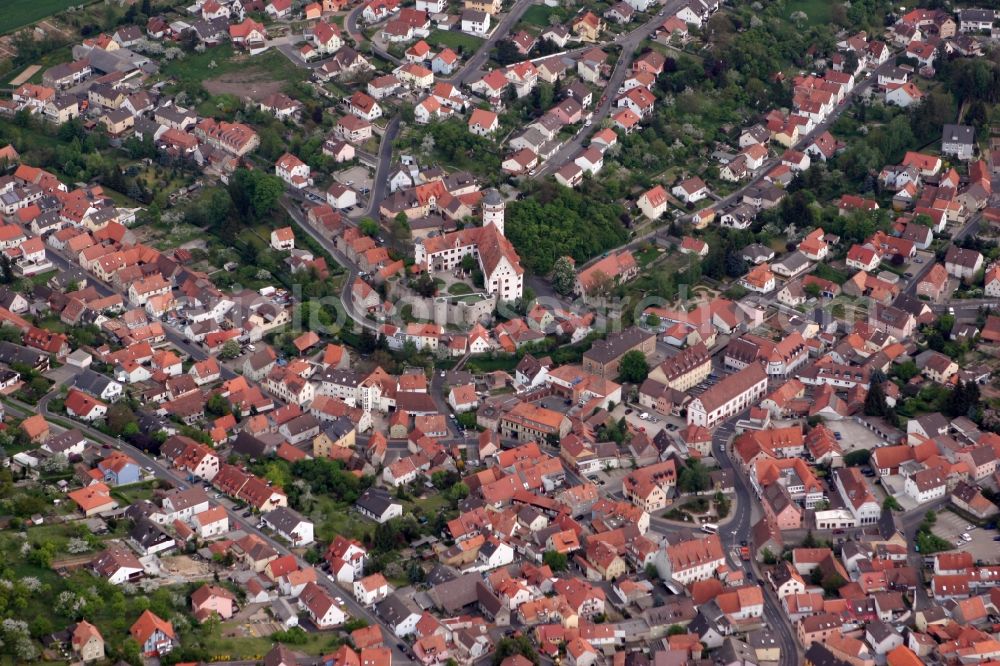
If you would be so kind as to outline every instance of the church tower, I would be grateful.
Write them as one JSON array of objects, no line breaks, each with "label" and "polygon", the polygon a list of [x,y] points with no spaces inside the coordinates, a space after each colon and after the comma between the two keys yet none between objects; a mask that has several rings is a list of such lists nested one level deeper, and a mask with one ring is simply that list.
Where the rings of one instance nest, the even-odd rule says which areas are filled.
[{"label": "church tower", "polygon": [[499,192],[495,188],[491,188],[485,191],[482,202],[483,220],[483,225],[492,224],[496,227],[500,234],[504,236],[504,218],[505,204]]}]

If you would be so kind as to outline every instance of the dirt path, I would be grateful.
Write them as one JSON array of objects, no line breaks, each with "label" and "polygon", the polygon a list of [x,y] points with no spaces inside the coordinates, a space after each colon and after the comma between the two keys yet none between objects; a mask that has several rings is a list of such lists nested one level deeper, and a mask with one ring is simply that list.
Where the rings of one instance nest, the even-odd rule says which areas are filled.
[{"label": "dirt path", "polygon": [[10,85],[15,86],[19,86],[26,82],[36,73],[41,69],[41,65],[30,65],[22,73],[15,78],[11,80]]}]

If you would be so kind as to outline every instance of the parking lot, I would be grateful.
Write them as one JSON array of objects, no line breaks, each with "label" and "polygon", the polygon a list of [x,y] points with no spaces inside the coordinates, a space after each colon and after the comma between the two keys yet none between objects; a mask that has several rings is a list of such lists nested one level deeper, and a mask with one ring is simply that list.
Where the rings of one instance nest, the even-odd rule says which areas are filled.
[{"label": "parking lot", "polygon": [[353,187],[360,193],[364,194],[363,190],[371,188],[373,179],[368,168],[363,166],[357,166],[335,173],[333,177],[339,183]]},{"label": "parking lot", "polygon": [[839,442],[844,452],[847,453],[856,449],[873,449],[887,444],[876,435],[852,419],[845,419],[840,421],[830,421],[825,424],[835,433],[840,433]]},{"label": "parking lot", "polygon": [[[992,562],[996,561],[996,554],[999,543],[992,541],[998,532],[974,527],[964,518],[950,511],[939,511],[933,529],[934,533],[950,542],[956,550],[970,552],[976,561]],[[964,542],[961,538],[962,533],[966,533],[972,538],[972,542]]]}]

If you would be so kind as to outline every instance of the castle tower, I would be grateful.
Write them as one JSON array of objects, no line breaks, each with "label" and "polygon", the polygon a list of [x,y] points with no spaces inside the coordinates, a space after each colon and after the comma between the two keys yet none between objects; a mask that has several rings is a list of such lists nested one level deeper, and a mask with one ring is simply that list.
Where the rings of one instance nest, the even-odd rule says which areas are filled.
[{"label": "castle tower", "polygon": [[492,224],[496,227],[500,234],[504,236],[504,216],[505,204],[499,192],[494,188],[490,188],[484,192],[482,203],[483,219],[483,225]]}]

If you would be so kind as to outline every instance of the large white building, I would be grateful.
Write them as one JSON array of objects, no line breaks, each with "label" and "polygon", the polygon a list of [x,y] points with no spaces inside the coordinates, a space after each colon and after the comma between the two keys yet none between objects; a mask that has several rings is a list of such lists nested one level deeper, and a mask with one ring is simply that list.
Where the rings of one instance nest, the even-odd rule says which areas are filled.
[{"label": "large white building", "polygon": [[483,211],[483,223],[481,227],[468,228],[446,234],[417,241],[415,248],[415,261],[429,272],[451,271],[458,267],[465,256],[474,255],[484,276],[485,288],[489,294],[495,294],[503,301],[515,301],[523,295],[524,272],[515,249],[504,235],[504,213],[505,205],[499,193],[494,189],[485,191],[482,203]]},{"label": "large white building", "polygon": [[725,378],[694,399],[688,406],[687,424],[713,428],[722,421],[732,417],[753,405],[763,398],[767,390],[768,377],[763,366],[758,363],[752,363],[745,368]]},{"label": "large white building", "polygon": [[685,587],[695,581],[706,580],[715,576],[717,569],[725,563],[725,555],[718,535],[713,534],[704,539],[695,538],[667,546],[657,552],[654,563],[662,580],[672,579]]},{"label": "large white building", "polygon": [[875,498],[858,468],[841,468],[834,471],[836,487],[846,507],[856,519],[858,525],[875,524],[881,516],[881,507]]}]

